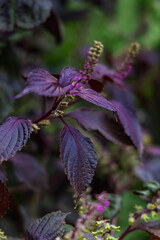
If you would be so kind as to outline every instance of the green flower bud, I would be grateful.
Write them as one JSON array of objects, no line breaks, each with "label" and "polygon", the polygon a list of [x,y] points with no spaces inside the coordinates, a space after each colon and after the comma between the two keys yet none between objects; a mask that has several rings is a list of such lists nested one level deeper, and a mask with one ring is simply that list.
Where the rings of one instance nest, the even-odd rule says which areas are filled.
[{"label": "green flower bud", "polygon": [[143,207],[140,205],[136,205],[133,207],[137,210],[143,210]]},{"label": "green flower bud", "polygon": [[156,219],[157,217],[158,219],[158,214],[154,211],[151,212],[152,218]]},{"label": "green flower bud", "polygon": [[111,225],[111,229],[119,232],[120,230],[120,226]]},{"label": "green flower bud", "polygon": [[96,225],[99,226],[103,225],[105,222],[104,220],[99,220],[101,221],[97,221]]},{"label": "green flower bud", "polygon": [[134,224],[135,220],[133,216],[129,217],[129,220],[128,221],[130,226],[132,226]]},{"label": "green flower bud", "polygon": [[108,223],[106,223],[105,225],[105,229],[108,233],[110,230],[111,225]]},{"label": "green flower bud", "polygon": [[158,202],[160,205],[160,198],[158,198],[157,200],[157,204]]},{"label": "green flower bud", "polygon": [[0,240],[7,240],[7,238],[4,234],[4,233],[0,228]]},{"label": "green flower bud", "polygon": [[149,203],[147,206],[148,209],[152,210],[156,208],[157,207],[153,204]]},{"label": "green flower bud", "polygon": [[147,214],[142,214],[141,216],[141,220],[142,219],[146,222],[148,222],[150,219]]}]

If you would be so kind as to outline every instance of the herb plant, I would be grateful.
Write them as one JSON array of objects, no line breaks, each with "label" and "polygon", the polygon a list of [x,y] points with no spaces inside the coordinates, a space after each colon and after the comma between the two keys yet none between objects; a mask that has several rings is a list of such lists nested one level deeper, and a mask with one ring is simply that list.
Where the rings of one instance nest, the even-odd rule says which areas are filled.
[{"label": "herb plant", "polygon": [[[74,118],[84,129],[97,131],[109,140],[119,144],[126,144],[135,146],[140,159],[142,155],[143,148],[141,130],[136,115],[128,87],[125,82],[125,79],[128,75],[133,65],[133,61],[139,50],[139,46],[136,42],[132,44],[122,65],[117,69],[113,71],[100,64],[99,60],[103,52],[103,46],[101,42],[94,41],[94,45],[87,51],[87,57],[83,66],[83,70],[79,70],[69,67],[63,68],[60,74],[55,76],[42,69],[33,69],[27,76],[23,76],[26,82],[26,87],[15,98],[17,99],[31,92],[50,98],[51,107],[35,119],[24,119],[17,117],[10,117],[5,120],[0,127],[1,137],[0,142],[1,146],[0,151],[0,158],[1,162],[9,160],[14,162],[15,166],[21,164],[23,154],[18,154],[14,156],[27,142],[33,132],[37,132],[42,125],[49,125],[56,117],[65,125],[60,134],[60,157],[66,174],[76,193],[76,206],[80,198],[81,205],[80,210],[80,218],[77,222],[75,228],[70,232],[64,235],[63,239],[122,239],[129,233],[138,229],[143,229],[150,232],[150,226],[157,226],[158,222],[150,225],[138,224],[139,219],[149,220],[148,214],[151,213],[154,218],[158,216],[160,202],[158,196],[159,186],[152,183],[148,186],[149,202],[146,209],[137,206],[135,213],[130,214],[129,219],[129,226],[118,238],[114,237],[114,230],[119,231],[119,227],[117,227],[107,219],[100,220],[100,217],[106,207],[109,207],[110,203],[107,193],[102,193],[98,195],[95,203],[91,203],[84,194],[94,175],[97,163],[97,158],[95,149],[91,139],[85,136],[78,130],[67,123],[66,117]],[[61,239],[63,232],[64,224],[64,220],[67,215],[60,212],[53,212],[35,221],[27,230],[26,235],[26,239]],[[72,104],[82,99],[113,113],[108,117],[104,111],[88,107],[77,109],[69,113],[65,113],[67,106]],[[5,213],[9,204],[8,193],[3,183],[1,183],[1,218]],[[107,84],[109,90],[112,94],[112,100],[108,100],[99,93],[103,90],[105,84]],[[1,232],[1,239],[6,239]]]},{"label": "herb plant", "polygon": [[[127,0],[109,1],[84,1],[84,8],[79,8],[81,1],[23,0],[0,0],[0,77],[2,81],[0,85],[0,104],[1,108],[0,117],[1,122],[0,127],[0,226],[0,240],[98,240],[128,240],[135,239],[138,235],[133,235],[140,230],[147,232],[146,239],[160,239],[160,187],[159,166],[160,148],[151,144],[152,140],[145,124],[151,124],[157,135],[159,123],[157,111],[159,96],[153,100],[154,91],[150,81],[150,75],[158,76],[158,55],[141,51],[138,42],[133,42],[124,54],[114,58],[111,52],[104,52],[108,48],[102,44],[103,37],[105,45],[109,44],[113,52],[124,44],[126,47],[126,39],[138,39],[142,45],[158,46],[159,35],[155,33],[152,39],[152,31],[156,32],[159,14],[156,8],[158,0],[153,7],[151,3],[140,3],[136,0],[131,0],[129,5]],[[84,22],[79,23],[79,41],[70,29],[71,47],[63,45],[61,49],[55,45],[62,42],[64,36],[61,19],[65,20],[77,18],[82,19],[88,17],[90,24],[84,26]],[[130,9],[143,5],[148,7],[145,14],[150,17],[155,28],[150,25],[145,41],[140,33],[143,28],[143,19],[139,20],[140,27],[134,32],[134,38],[131,33],[137,24]],[[91,16],[87,16],[88,9],[92,9],[91,4],[103,7],[105,12],[112,15],[116,6],[117,10],[118,25],[110,22],[104,35],[99,27],[99,23],[103,18],[102,29],[106,24],[106,18],[97,10],[92,12]],[[92,27],[97,31],[100,41],[94,41],[92,46],[82,49],[80,45],[83,37],[87,38]],[[149,119],[147,123],[143,122],[145,112],[136,111],[133,91],[143,101],[147,111],[153,112],[147,115]],[[55,37],[54,55],[48,54],[47,58],[44,53],[50,44],[46,39],[50,39],[45,30]],[[38,55],[44,56],[44,66],[28,60]],[[17,71],[21,76],[21,82],[25,87],[13,79],[17,76]],[[77,60],[83,55],[82,67],[77,67]],[[68,50],[70,53],[70,64],[65,64]],[[126,202],[130,204],[129,212],[124,212]],[[130,28],[126,27],[126,15],[130,20]],[[130,72],[134,77],[134,83],[130,82]],[[145,125],[142,131],[138,118]],[[55,195],[62,195],[61,201],[57,200]],[[13,116],[8,116],[11,112],[15,101]],[[55,70],[58,65],[63,67],[61,71]],[[26,55],[27,64],[22,64]],[[128,13],[124,12],[125,6],[129,9]],[[159,83],[155,80],[154,84],[159,88]],[[7,77],[3,72],[3,68],[8,73]],[[134,72],[134,68],[138,68],[138,73]],[[138,179],[145,183],[142,186]],[[104,65],[101,61],[110,63]],[[154,111],[149,108],[154,105]],[[52,65],[47,68],[48,62]],[[153,119],[149,116],[153,114]]]}]

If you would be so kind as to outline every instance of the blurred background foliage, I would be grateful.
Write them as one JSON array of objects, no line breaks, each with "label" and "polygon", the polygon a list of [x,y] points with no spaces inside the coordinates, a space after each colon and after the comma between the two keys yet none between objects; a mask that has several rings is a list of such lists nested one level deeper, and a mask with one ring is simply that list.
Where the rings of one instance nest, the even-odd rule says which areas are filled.
[{"label": "blurred background foliage", "polygon": [[[25,96],[21,99],[15,101],[11,98],[23,88],[24,84],[23,80],[20,76],[37,67],[41,67],[48,70],[52,73],[59,73],[63,67],[68,66],[76,67],[80,69],[83,63],[86,49],[96,40],[101,41],[104,46],[104,53],[102,62],[112,68],[118,66],[131,42],[138,42],[141,48],[132,72],[128,78],[128,82],[131,86],[134,93],[138,116],[144,133],[144,138],[145,144],[160,144],[160,129],[159,125],[160,119],[160,112],[159,110],[160,100],[160,1],[159,0],[50,0],[52,7],[52,18],[48,22],[48,14],[45,20],[34,25],[36,17],[32,16],[29,20],[17,18],[16,26],[12,27],[15,23],[14,17],[17,13],[15,12],[15,1],[11,1],[9,15],[11,19],[10,25],[6,20],[9,21],[2,8],[4,1],[0,1],[0,112],[0,121],[4,120],[9,115],[24,117],[34,119],[41,111],[41,105],[42,99],[32,94]],[[11,209],[8,214],[4,219],[0,220],[1,226],[10,235],[15,236],[23,231],[22,217],[26,224],[34,214],[44,215],[47,212],[54,210],[60,209],[67,212],[69,211],[73,213],[69,220],[70,224],[75,221],[77,214],[73,209],[72,192],[59,161],[59,133],[62,127],[63,126],[56,121],[48,127],[41,130],[37,135],[33,136],[31,140],[23,151],[28,151],[38,158],[43,165],[47,168],[49,179],[49,192],[41,202],[36,193],[23,193],[23,198],[15,188],[16,182],[14,178],[10,164],[6,162],[6,168],[8,173],[8,184],[14,200]],[[137,188],[141,187],[141,180],[137,180],[131,181],[130,189],[122,197],[123,206],[118,218],[118,223],[123,228],[128,218],[128,214],[133,205],[137,202],[137,196],[132,195],[131,190]],[[93,184],[93,193],[104,189],[115,194],[114,187],[109,184],[110,176],[103,172],[103,161],[100,161]],[[127,149],[121,156],[119,160],[120,163],[117,169],[123,169],[121,173],[127,180],[128,174],[133,166],[130,166],[131,159],[136,158],[134,153],[129,156]],[[120,150],[115,147],[110,143],[105,143],[104,146],[113,152],[113,159]],[[133,236],[125,238],[129,240],[137,237],[145,240],[150,239],[143,233],[141,237],[138,232]],[[18,228],[13,223],[13,214],[17,222],[21,223]],[[29,203],[31,206],[30,212],[32,216],[28,216]],[[28,203],[29,195],[32,200]],[[30,21],[32,26],[27,25]],[[106,152],[106,158],[109,156]],[[9,29],[5,28],[9,25]],[[72,124],[76,124],[73,120]],[[25,199],[27,195],[27,203]]]}]

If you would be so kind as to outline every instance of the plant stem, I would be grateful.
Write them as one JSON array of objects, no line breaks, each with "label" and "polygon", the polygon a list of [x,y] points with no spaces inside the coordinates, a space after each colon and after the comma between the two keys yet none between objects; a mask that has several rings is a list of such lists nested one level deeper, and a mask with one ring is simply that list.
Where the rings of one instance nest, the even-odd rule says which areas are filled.
[{"label": "plant stem", "polygon": [[123,232],[119,238],[119,240],[122,240],[126,235],[130,233],[131,227],[132,226],[128,226],[126,230]]},{"label": "plant stem", "polygon": [[58,101],[54,100],[54,103],[49,110],[42,114],[40,117],[33,121],[34,124],[36,124],[43,120],[47,117],[54,111],[55,111],[57,107],[61,101],[62,100],[61,97]]},{"label": "plant stem", "polygon": [[128,226],[125,231],[121,234],[118,240],[120,240],[124,239],[125,236],[134,231],[138,229],[134,228],[133,227],[138,224],[136,223],[141,219],[139,218],[143,215],[142,214],[150,212],[150,210],[148,209],[144,209],[143,211],[135,216],[135,224],[131,226]]}]

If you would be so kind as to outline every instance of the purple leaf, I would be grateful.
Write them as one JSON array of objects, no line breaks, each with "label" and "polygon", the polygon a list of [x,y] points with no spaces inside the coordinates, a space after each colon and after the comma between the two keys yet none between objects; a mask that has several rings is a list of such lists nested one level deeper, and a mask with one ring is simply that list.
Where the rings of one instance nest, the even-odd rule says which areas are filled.
[{"label": "purple leaf", "polygon": [[81,78],[81,75],[77,69],[69,67],[66,67],[62,69],[60,76],[59,82],[62,87],[66,87],[70,85],[71,83],[75,81],[75,76]]},{"label": "purple leaf", "polygon": [[56,97],[62,95],[64,92],[63,88],[60,85],[57,79],[53,76],[47,71],[42,69],[35,69],[29,73],[26,80],[27,84],[27,85],[22,92],[18,94],[15,98],[19,98],[29,93],[33,92],[39,95],[50,97]]},{"label": "purple leaf", "polygon": [[125,91],[122,91],[111,85],[110,88],[113,95],[114,101],[112,101],[115,106],[117,110],[117,114],[120,120],[120,121],[124,128],[125,133],[130,137],[133,143],[137,149],[140,156],[141,157],[142,156],[143,148],[142,136],[141,129],[140,125],[138,121],[132,98],[132,95],[130,91],[126,89]]},{"label": "purple leaf", "polygon": [[15,174],[18,180],[25,183],[29,188],[35,191],[45,190],[47,187],[47,175],[46,171],[42,165],[32,156],[28,154],[24,153],[17,153],[15,157],[11,159],[12,164],[13,162],[14,170]]},{"label": "purple leaf", "polygon": [[0,181],[4,182],[2,183],[6,182],[7,179],[5,170],[4,169],[2,165],[0,167]]},{"label": "purple leaf", "polygon": [[60,154],[61,158],[64,168],[64,170],[70,182],[73,186],[79,196],[83,193],[91,182],[94,175],[95,170],[97,163],[95,150],[93,144],[89,138],[84,136],[76,129],[68,125],[66,125],[61,132],[60,139],[61,143],[60,150]]},{"label": "purple leaf", "polygon": [[56,211],[58,212],[53,212],[44,216],[44,217],[38,219],[30,225],[26,232],[26,236],[25,240],[52,240],[62,236],[63,234],[65,222],[65,220],[64,220],[68,214],[64,213],[60,212],[62,211]]},{"label": "purple leaf", "polygon": [[140,157],[142,155],[143,149],[142,138],[141,129],[135,113],[129,108],[123,106],[122,104],[115,101],[113,101],[113,102],[116,107],[118,116],[124,128],[125,133],[130,137],[133,143],[137,149],[139,153]]},{"label": "purple leaf", "polygon": [[20,149],[25,145],[27,141],[30,136],[32,129],[32,124],[30,120],[18,118],[16,117],[10,117],[6,119],[0,127],[0,162],[2,162],[5,160],[7,160],[15,155],[18,150],[22,150]]},{"label": "purple leaf", "polygon": [[151,159],[149,156],[149,159],[144,159],[143,161],[143,165],[138,166],[135,170],[135,173],[138,178],[145,182],[151,181],[155,181],[160,183],[160,158],[155,158]]},{"label": "purple leaf", "polygon": [[76,95],[85,100],[94,104],[98,106],[114,112],[116,112],[117,111],[113,104],[98,93],[95,91],[91,89],[81,89],[81,91],[80,92],[76,92]]},{"label": "purple leaf", "polygon": [[132,143],[130,139],[124,132],[124,130],[120,123],[115,121],[114,119],[111,119],[102,112],[98,111],[94,109],[88,108],[82,108],[78,110],[67,114],[67,116],[74,118],[78,121],[79,124],[87,130],[92,130],[97,131],[101,134],[107,139],[115,143],[122,144],[122,143],[125,144],[131,145]]}]

